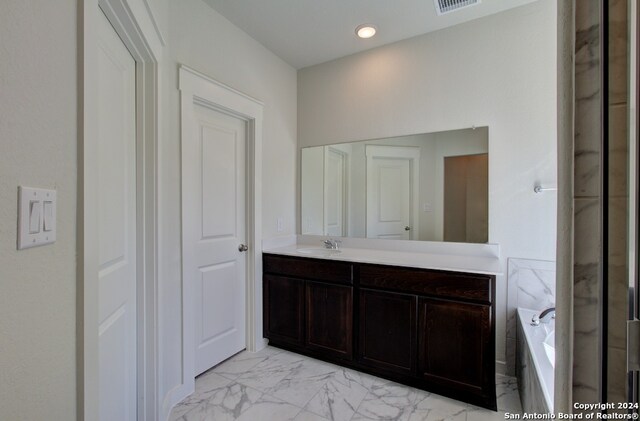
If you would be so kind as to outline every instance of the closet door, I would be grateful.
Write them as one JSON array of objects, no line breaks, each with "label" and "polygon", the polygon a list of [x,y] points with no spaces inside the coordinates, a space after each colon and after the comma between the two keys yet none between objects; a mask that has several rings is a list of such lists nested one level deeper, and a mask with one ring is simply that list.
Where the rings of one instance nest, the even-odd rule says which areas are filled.
[{"label": "closet door", "polygon": [[95,169],[98,174],[98,195],[99,314],[99,411],[101,420],[135,420],[137,411],[137,397],[136,374],[137,370],[136,331],[137,315],[136,297],[137,277],[136,235],[136,133],[135,62],[105,16],[100,12],[98,64],[98,165]]}]

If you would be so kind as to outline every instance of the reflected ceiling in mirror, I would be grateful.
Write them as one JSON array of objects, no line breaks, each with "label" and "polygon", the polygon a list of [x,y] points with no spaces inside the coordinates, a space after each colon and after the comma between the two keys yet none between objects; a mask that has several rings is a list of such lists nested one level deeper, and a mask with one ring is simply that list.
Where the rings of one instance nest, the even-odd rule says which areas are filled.
[{"label": "reflected ceiling in mirror", "polygon": [[303,148],[301,154],[301,233],[308,235],[324,235],[342,237],[483,243],[488,242],[488,127],[465,129]]}]

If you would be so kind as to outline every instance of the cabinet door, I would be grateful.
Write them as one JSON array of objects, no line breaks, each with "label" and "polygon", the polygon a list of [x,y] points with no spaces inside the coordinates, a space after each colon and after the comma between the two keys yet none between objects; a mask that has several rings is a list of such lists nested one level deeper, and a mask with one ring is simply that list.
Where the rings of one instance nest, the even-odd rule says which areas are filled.
[{"label": "cabinet door", "polygon": [[352,360],[353,324],[353,287],[310,282],[306,282],[306,318],[307,332],[306,345],[307,349],[329,356],[334,356],[344,359]]},{"label": "cabinet door", "polygon": [[493,378],[495,359],[492,339],[493,331],[491,325],[491,307],[487,305],[421,298],[419,302],[418,367],[420,376],[428,381],[481,395],[490,394],[489,389],[495,385]]},{"label": "cabinet door", "polygon": [[299,279],[269,275],[264,275],[264,289],[263,293],[264,303],[264,333],[266,337],[275,342],[279,342],[288,343],[301,346],[303,343],[303,324],[304,290],[305,281]]},{"label": "cabinet door", "polygon": [[359,337],[359,359],[362,363],[389,371],[403,374],[414,375],[416,366],[416,318],[417,296],[363,289],[359,293],[360,300]]}]

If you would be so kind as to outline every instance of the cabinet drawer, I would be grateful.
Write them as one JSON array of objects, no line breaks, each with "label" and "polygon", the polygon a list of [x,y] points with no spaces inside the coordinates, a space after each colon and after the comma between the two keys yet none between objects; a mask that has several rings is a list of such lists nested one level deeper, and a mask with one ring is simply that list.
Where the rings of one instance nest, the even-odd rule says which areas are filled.
[{"label": "cabinet drawer", "polygon": [[346,262],[328,261],[320,259],[301,258],[263,254],[263,272],[282,275],[306,279],[351,284],[353,280],[353,275],[352,264]]},{"label": "cabinet drawer", "polygon": [[454,299],[470,300],[490,304],[492,300],[492,287],[493,277],[489,275],[482,275],[420,269],[404,268],[392,266],[372,265],[367,264],[360,267],[360,285],[368,287],[374,287],[408,293]]}]

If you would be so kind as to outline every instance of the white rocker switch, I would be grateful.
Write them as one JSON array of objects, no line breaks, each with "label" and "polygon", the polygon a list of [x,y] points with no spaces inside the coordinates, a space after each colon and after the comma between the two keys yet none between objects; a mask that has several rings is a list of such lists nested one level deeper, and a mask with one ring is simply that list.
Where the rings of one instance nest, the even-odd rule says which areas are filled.
[{"label": "white rocker switch", "polygon": [[55,227],[55,220],[53,210],[53,201],[45,201],[43,208],[43,231],[48,232],[52,231]]},{"label": "white rocker switch", "polygon": [[56,242],[56,190],[33,188],[21,186],[18,189],[18,224],[17,247],[19,250],[51,243]]},{"label": "white rocker switch", "polygon": [[35,234],[40,232],[41,208],[43,202],[31,200],[30,202],[29,217],[29,234]]}]

